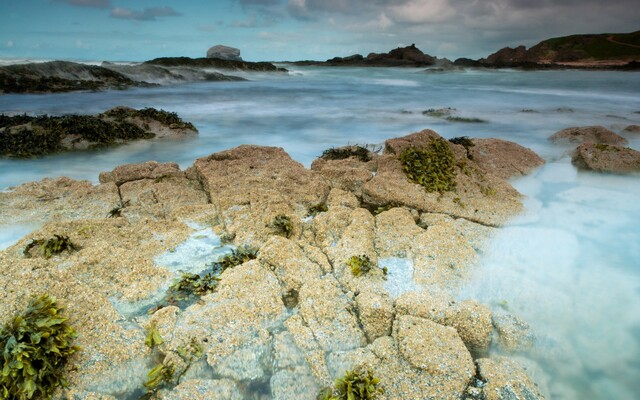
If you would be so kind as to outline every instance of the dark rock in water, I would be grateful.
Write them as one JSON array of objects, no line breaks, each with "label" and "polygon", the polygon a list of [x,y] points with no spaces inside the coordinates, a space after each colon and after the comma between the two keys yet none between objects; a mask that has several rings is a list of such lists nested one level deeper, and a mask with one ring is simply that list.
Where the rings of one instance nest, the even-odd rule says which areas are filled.
[{"label": "dark rock in water", "polygon": [[176,114],[151,108],[137,110],[124,107],[117,107],[97,116],[83,115],[51,116],[44,115],[35,117],[24,115],[10,116],[0,115],[0,155],[22,158],[35,157],[62,151],[88,149],[123,143],[133,140],[185,135],[196,133],[196,128],[190,123],[182,121]]},{"label": "dark rock in water", "polygon": [[205,81],[243,81],[246,79],[239,77],[226,75],[216,72],[212,72],[201,68],[185,67],[167,67],[150,64],[128,65],[121,65],[109,64],[105,67],[124,75],[132,80],[150,82],[160,84],[170,84],[186,82]]},{"label": "dark rock in water", "polygon": [[239,70],[265,72],[287,72],[286,69],[277,67],[271,63],[267,62],[252,62],[228,60],[213,58],[200,58],[178,57],[164,57],[147,61],[143,64],[150,65],[154,65],[168,67],[183,67],[206,68],[215,68]]},{"label": "dark rock in water", "polygon": [[625,138],[601,126],[588,126],[584,127],[575,127],[567,128],[557,132],[550,137],[549,140],[556,143],[573,143],[577,144],[586,143],[595,143],[615,145],[626,145],[627,141]]},{"label": "dark rock in water", "polygon": [[243,61],[240,55],[240,50],[236,48],[231,47],[222,45],[217,45],[208,49],[206,57],[209,58],[213,58],[225,60],[238,61]]},{"label": "dark rock in water", "polygon": [[572,163],[578,168],[596,171],[600,172],[617,173],[621,174],[626,173],[640,172],[640,152],[632,149],[614,145],[588,143],[584,143],[577,148],[572,157]]},{"label": "dark rock in water", "polygon": [[53,62],[12,65],[0,67],[0,93],[43,93],[85,90],[124,89],[133,86],[143,86],[148,84],[134,81],[119,73],[110,69],[99,66],[81,64],[63,61],[51,61]]},{"label": "dark rock in water", "polygon": [[640,125],[629,125],[623,129],[624,132],[633,133],[640,133]]},{"label": "dark rock in water", "polygon": [[435,65],[436,58],[424,53],[413,44],[403,48],[397,48],[387,53],[370,53],[367,57],[357,54],[346,57],[336,57],[326,61],[323,65],[336,66],[362,66],[385,67],[421,67]]},{"label": "dark rock in water", "polygon": [[452,63],[456,66],[465,67],[480,67],[483,65],[478,61],[467,58],[458,58]]}]

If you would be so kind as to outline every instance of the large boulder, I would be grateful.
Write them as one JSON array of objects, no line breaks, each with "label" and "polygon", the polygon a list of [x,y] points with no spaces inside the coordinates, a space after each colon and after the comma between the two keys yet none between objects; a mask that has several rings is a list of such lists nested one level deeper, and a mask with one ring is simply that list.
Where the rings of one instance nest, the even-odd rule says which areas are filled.
[{"label": "large boulder", "polygon": [[469,156],[483,169],[503,179],[508,179],[529,174],[535,169],[543,165],[545,161],[533,151],[516,143],[500,139],[491,138],[489,139],[472,139],[473,146],[468,147]]},{"label": "large boulder", "polygon": [[225,60],[238,61],[243,61],[240,55],[240,50],[236,48],[231,47],[222,45],[217,45],[208,49],[206,57],[209,58],[213,58]]},{"label": "large boulder", "polygon": [[613,145],[586,143],[579,146],[575,151],[572,157],[572,163],[579,168],[601,172],[618,173],[627,173],[640,172],[640,152],[629,148]]},{"label": "large boulder", "polygon": [[520,194],[504,180],[492,174],[487,173],[468,156],[464,146],[447,142],[437,147],[449,148],[448,155],[438,156],[439,161],[442,157],[452,158],[452,173],[455,187],[453,190],[429,191],[422,186],[409,180],[400,159],[404,151],[410,148],[415,148],[420,150],[429,149],[432,144],[444,141],[436,132],[429,129],[400,138],[386,140],[384,154],[379,158],[377,174],[362,186],[362,201],[374,209],[378,207],[403,206],[421,211],[446,214],[459,218],[463,218],[487,225],[501,225],[514,215],[521,211]]},{"label": "large boulder", "polygon": [[549,139],[553,142],[563,144],[575,144],[590,143],[616,145],[625,145],[628,143],[625,138],[601,126],[587,126],[583,127],[572,127],[561,130],[553,134]]},{"label": "large boulder", "polygon": [[517,399],[530,400],[543,400],[544,398],[537,386],[530,378],[522,367],[516,362],[503,357],[499,357],[494,359],[481,359],[477,361],[478,371],[478,375],[483,384],[482,391],[486,400],[513,400]]}]

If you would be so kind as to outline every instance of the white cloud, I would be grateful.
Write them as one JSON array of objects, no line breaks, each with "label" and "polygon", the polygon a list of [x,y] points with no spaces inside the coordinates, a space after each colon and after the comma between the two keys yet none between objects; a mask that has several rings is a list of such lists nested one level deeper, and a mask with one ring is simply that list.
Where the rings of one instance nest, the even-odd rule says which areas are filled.
[{"label": "white cloud", "polygon": [[159,17],[174,17],[183,15],[167,5],[163,7],[156,7],[146,8],[141,11],[134,10],[127,8],[116,7],[111,10],[110,15],[112,18],[133,20],[146,21],[155,21]]},{"label": "white cloud", "polygon": [[57,2],[64,3],[71,5],[83,7],[100,8],[108,8],[112,7],[111,0],[53,0]]},{"label": "white cloud", "polygon": [[456,15],[456,10],[450,5],[448,0],[412,0],[403,4],[390,6],[389,11],[393,19],[398,22],[414,23],[418,24],[423,23],[437,23],[447,21]]}]

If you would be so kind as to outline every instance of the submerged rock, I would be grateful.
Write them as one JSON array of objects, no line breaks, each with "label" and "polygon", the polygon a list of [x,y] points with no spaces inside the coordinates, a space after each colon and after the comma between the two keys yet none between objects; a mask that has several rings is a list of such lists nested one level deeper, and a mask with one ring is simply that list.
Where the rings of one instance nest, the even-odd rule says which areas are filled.
[{"label": "submerged rock", "polygon": [[556,143],[575,144],[590,143],[616,145],[625,145],[629,142],[625,138],[601,126],[588,126],[584,127],[577,127],[567,128],[557,132],[548,139]]},{"label": "submerged rock", "polygon": [[579,168],[601,172],[616,173],[622,174],[629,173],[640,172],[640,152],[629,148],[614,145],[586,143],[579,146],[575,151],[572,157],[572,164]]}]

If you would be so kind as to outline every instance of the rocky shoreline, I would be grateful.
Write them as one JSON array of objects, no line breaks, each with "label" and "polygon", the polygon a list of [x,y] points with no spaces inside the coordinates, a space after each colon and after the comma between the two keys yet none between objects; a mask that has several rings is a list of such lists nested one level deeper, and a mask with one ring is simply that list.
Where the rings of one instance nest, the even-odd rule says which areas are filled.
[{"label": "rocky shoreline", "polygon": [[[544,382],[537,386],[514,359],[488,354],[491,345],[508,357],[535,344],[524,323],[515,316],[492,314],[488,307],[475,301],[455,302],[455,290],[472,269],[491,233],[521,210],[520,194],[504,179],[530,172],[545,162],[528,149],[498,139],[446,141],[433,131],[427,130],[387,141],[382,155],[349,147],[323,155],[307,170],[279,148],[246,145],[201,158],[183,172],[176,164],[147,163],[121,166],[100,175],[100,185],[64,178],[28,183],[0,194],[0,220],[3,224],[37,222],[45,225],[0,253],[1,281],[9,289],[3,293],[1,326],[24,308],[31,297],[47,293],[58,299],[79,335],[75,343],[83,349],[72,356],[65,372],[71,386],[56,392],[55,398],[109,399],[148,396],[165,399],[313,398],[349,370],[368,370],[379,380],[379,399],[461,398],[478,399],[543,398]],[[219,274],[215,288],[188,306],[167,303],[164,294],[186,272],[199,273],[231,248],[253,248],[257,256]],[[420,180],[407,158],[415,150],[423,157],[437,151],[449,161],[447,177],[426,171]],[[69,238],[76,249],[48,257],[32,251],[27,258],[23,250],[34,241],[56,236]],[[372,263],[367,273],[355,275],[350,259],[365,256]],[[145,337],[154,332],[162,339],[145,346]],[[160,381],[151,389],[144,389],[153,374]],[[449,179],[450,190],[442,190],[441,179]],[[201,255],[202,259],[187,261],[186,254]]]}]

